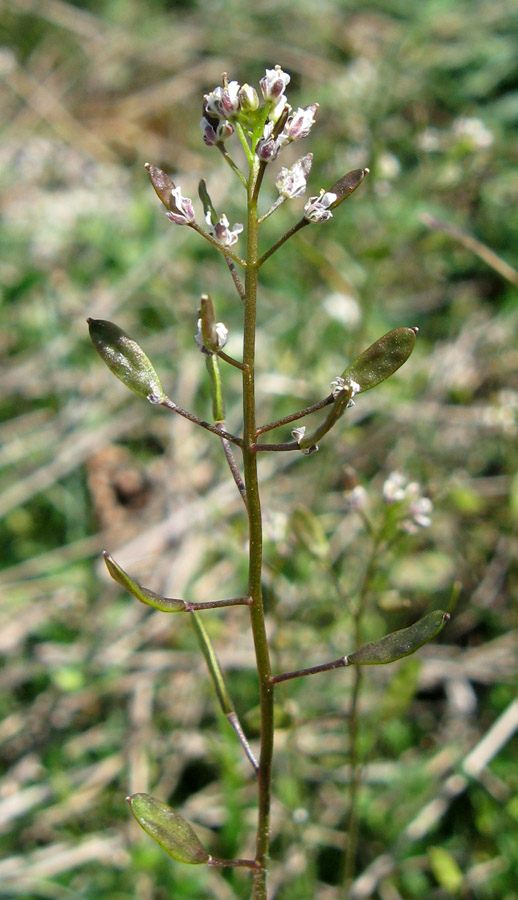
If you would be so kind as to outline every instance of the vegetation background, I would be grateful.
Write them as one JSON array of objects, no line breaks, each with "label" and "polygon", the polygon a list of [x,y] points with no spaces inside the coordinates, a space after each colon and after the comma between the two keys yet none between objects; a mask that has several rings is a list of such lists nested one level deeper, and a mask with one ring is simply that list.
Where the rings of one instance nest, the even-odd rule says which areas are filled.
[{"label": "vegetation background", "polygon": [[[449,602],[455,581],[461,589],[455,615],[437,642],[406,662],[368,673],[361,702],[360,755],[364,762],[355,898],[517,900],[518,842],[517,752],[518,568],[518,303],[518,21],[514,0],[379,0],[139,2],[135,0],[2,0],[0,65],[2,225],[1,437],[0,782],[0,897],[231,900],[247,896],[247,875],[176,866],[129,821],[124,795],[147,789],[179,808],[217,855],[247,854],[253,838],[255,790],[239,748],[219,713],[188,622],[149,611],[109,583],[99,559],[104,548],[150,588],[196,600],[242,594],[245,572],[243,513],[216,440],[128,393],[104,368],[87,340],[86,316],[113,319],[145,347],[173,399],[207,416],[205,368],[192,343],[199,293],[210,290],[238,354],[241,312],[221,260],[190,232],[168,224],[146,176],[144,161],[161,165],[194,198],[201,176],[232,223],[242,220],[241,190],[217,153],[203,146],[198,126],[202,94],[218,84],[222,73],[254,84],[276,62],[292,74],[290,102],[320,103],[318,123],[302,152],[313,151],[312,193],[356,166],[369,165],[372,176],[326,225],[305,230],[265,266],[259,316],[259,404],[264,422],[325,396],[330,381],[354,355],[391,327],[417,324],[422,331],[413,358],[394,379],[366,396],[313,457],[273,454],[262,461],[267,538],[266,583],[276,670],[321,662],[350,650],[349,601],[369,557],[370,539],[347,503],[345,465],[353,467],[368,493],[370,517],[380,520],[382,482],[394,468],[419,481],[434,503],[433,528],[401,540],[383,556],[369,591],[366,633],[378,636]],[[279,687],[271,898],[334,900],[343,897],[342,867],[348,799],[347,717],[351,680],[346,670]],[[254,741],[257,697],[246,611],[206,614],[238,708]],[[300,215],[296,200],[267,222],[265,244]],[[239,428],[239,381],[225,370],[229,425]]]}]

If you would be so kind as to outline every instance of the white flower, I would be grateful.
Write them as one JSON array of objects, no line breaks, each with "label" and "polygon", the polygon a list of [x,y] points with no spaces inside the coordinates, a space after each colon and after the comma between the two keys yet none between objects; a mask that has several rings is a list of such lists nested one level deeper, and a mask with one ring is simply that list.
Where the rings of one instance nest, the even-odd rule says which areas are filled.
[{"label": "white flower", "polygon": [[288,169],[284,167],[281,169],[275,183],[280,195],[289,199],[293,199],[301,196],[305,193],[307,185],[306,178],[311,168],[313,158],[313,154],[310,153],[298,160]]},{"label": "white flower", "polygon": [[216,237],[224,246],[231,247],[237,242],[239,234],[243,231],[243,225],[239,223],[235,224],[231,230],[229,226],[229,221],[225,214],[221,215],[216,225],[213,225],[211,219],[211,211],[208,210],[205,217],[209,233]]},{"label": "white flower", "polygon": [[[217,350],[221,350],[227,344],[229,331],[222,321],[215,324],[214,329],[217,341]],[[194,337],[195,342],[201,351],[204,349],[204,344],[202,332],[202,320],[200,317],[197,321],[197,332]]]},{"label": "white flower", "polygon": [[337,195],[332,192],[326,192],[322,189],[318,196],[310,197],[304,208],[304,217],[310,222],[315,224],[326,221],[332,217],[332,213],[329,208],[337,199]]},{"label": "white flower", "polygon": [[400,528],[410,534],[416,534],[420,528],[429,528],[432,523],[431,514],[433,510],[433,504],[430,498],[422,495],[420,486],[416,481],[408,483],[406,477],[398,471],[394,471],[388,477],[383,486],[383,499],[386,504],[398,503],[405,504],[404,514],[400,522]]},{"label": "white flower", "polygon": [[275,65],[274,69],[266,69],[266,73],[259,83],[265,100],[273,100],[278,101],[291,79],[289,75],[283,71],[279,65]]},{"label": "white flower", "polygon": [[237,81],[230,81],[226,87],[217,87],[204,97],[204,113],[211,117],[225,119],[236,116],[240,109],[240,101],[239,96],[240,86]]},{"label": "white flower", "polygon": [[167,217],[176,224],[183,225],[195,223],[195,215],[192,200],[183,197],[180,187],[175,187],[171,192],[172,201],[170,201],[173,208],[166,213]]},{"label": "white flower", "polygon": [[290,141],[297,141],[305,137],[307,137],[315,120],[315,115],[318,108],[318,104],[313,104],[305,108],[298,108],[296,112],[290,114],[284,127],[283,132]]}]

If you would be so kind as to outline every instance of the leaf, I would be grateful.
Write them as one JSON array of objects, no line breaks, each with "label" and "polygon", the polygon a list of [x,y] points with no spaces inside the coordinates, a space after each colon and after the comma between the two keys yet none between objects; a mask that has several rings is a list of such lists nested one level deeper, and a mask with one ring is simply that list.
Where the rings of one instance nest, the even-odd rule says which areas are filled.
[{"label": "leaf", "polygon": [[110,321],[88,318],[89,332],[94,347],[113,374],[129,388],[153,403],[161,403],[166,397],[160,380],[150,361],[138,344],[116,325]]},{"label": "leaf", "polygon": [[409,627],[392,633],[377,641],[366,644],[346,657],[347,665],[377,665],[389,663],[410,655],[422,646],[436,637],[450,618],[449,614],[441,610],[435,610],[424,617]]},{"label": "leaf", "polygon": [[166,804],[150,795],[145,793],[137,793],[127,798],[132,814],[140,826],[174,859],[180,862],[194,865],[206,863],[211,859],[210,854],[203,846],[190,824]]},{"label": "leaf", "polygon": [[184,600],[172,598],[165,598],[143,587],[139,584],[131,579],[129,575],[123,570],[110,554],[105,551],[103,555],[104,560],[109,573],[113,579],[141,602],[158,610],[166,612],[177,612],[185,610],[186,605]]},{"label": "leaf", "polygon": [[353,385],[356,394],[370,389],[390,377],[408,359],[414,348],[418,331],[417,327],[401,327],[386,333],[369,347],[347,367],[342,376],[345,382]]}]

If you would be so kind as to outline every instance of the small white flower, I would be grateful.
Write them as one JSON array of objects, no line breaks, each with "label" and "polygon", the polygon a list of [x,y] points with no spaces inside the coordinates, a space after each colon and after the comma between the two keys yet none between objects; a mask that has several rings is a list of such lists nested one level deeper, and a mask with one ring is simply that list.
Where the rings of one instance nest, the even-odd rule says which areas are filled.
[{"label": "small white flower", "polygon": [[240,86],[237,81],[230,81],[226,87],[219,86],[204,97],[204,113],[216,118],[225,119],[236,116],[240,108],[240,101],[239,96]]},{"label": "small white flower", "polygon": [[305,193],[307,185],[306,178],[311,168],[313,158],[313,154],[310,153],[298,160],[288,169],[284,167],[281,169],[275,183],[280,195],[288,199],[294,199],[300,197]]},{"label": "small white flower", "polygon": [[367,493],[364,487],[360,485],[358,485],[346,492],[345,499],[350,509],[355,510],[361,510],[365,508],[367,501]]},{"label": "small white flower", "polygon": [[291,80],[289,75],[283,71],[278,64],[272,69],[266,69],[265,75],[259,82],[265,101],[272,100],[278,101],[285,89]]},{"label": "small white flower", "polygon": [[195,215],[192,200],[183,197],[180,187],[175,187],[171,192],[172,202],[173,209],[167,211],[166,215],[173,223],[181,225],[192,224],[195,220]]},{"label": "small white flower", "polygon": [[297,141],[308,136],[315,119],[315,115],[318,108],[318,104],[312,104],[305,108],[298,108],[295,112],[290,114],[284,127],[283,131],[286,135],[289,141]]},{"label": "small white flower", "polygon": [[306,430],[306,426],[299,426],[301,427],[294,428],[291,433],[293,438],[298,442],[304,437]]},{"label": "small white flower", "polygon": [[[214,329],[217,340],[217,349],[220,350],[227,344],[229,331],[222,321],[215,324]],[[200,317],[197,321],[197,332],[194,337],[195,342],[200,350],[204,350],[204,344],[202,330],[202,320]]]},{"label": "small white flower", "polygon": [[304,217],[310,222],[316,224],[326,221],[332,217],[332,213],[329,208],[337,199],[337,195],[332,192],[326,192],[322,189],[318,196],[310,197],[304,208]]},{"label": "small white flower", "polygon": [[239,234],[243,231],[243,225],[237,222],[231,230],[229,226],[229,221],[225,214],[221,215],[216,225],[213,225],[211,219],[211,211],[208,210],[205,217],[209,233],[216,237],[224,246],[231,247],[237,242]]},{"label": "small white flower", "polygon": [[401,501],[405,498],[405,490],[407,481],[404,475],[398,471],[393,471],[384,482],[382,492],[382,496],[385,503],[388,504]]}]

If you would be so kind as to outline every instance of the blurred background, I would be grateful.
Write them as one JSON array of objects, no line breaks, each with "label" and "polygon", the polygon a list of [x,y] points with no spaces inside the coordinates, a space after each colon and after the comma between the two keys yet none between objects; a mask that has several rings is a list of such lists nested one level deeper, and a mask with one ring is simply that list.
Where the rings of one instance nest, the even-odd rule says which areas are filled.
[{"label": "blurred background", "polygon": [[[394,667],[378,667],[363,678],[357,743],[364,776],[359,798],[355,898],[464,898],[518,900],[517,706],[518,402],[518,20],[513,0],[436,0],[414,5],[395,0],[213,2],[2,0],[0,42],[1,312],[0,671],[0,897],[233,900],[248,896],[248,876],[176,865],[129,821],[124,795],[146,789],[183,812],[216,856],[253,855],[255,788],[241,752],[216,703],[188,621],[144,608],[108,580],[99,556],[105,548],[140,581],[158,592],[197,601],[241,595],[246,581],[244,516],[217,441],[185,421],[149,406],[114,380],[88,343],[86,316],[111,319],[136,338],[152,359],[170,397],[204,417],[210,414],[205,367],[193,343],[199,294],[208,290],[231,333],[229,352],[240,354],[242,311],[222,260],[192,232],[169,224],[146,176],[146,160],[167,170],[191,198],[203,176],[218,209],[243,222],[243,190],[216,151],[203,145],[199,125],[202,95],[220,83],[221,73],[256,86],[265,69],[278,63],[292,75],[287,97],[292,105],[321,104],[313,134],[271,167],[273,172],[310,150],[315,154],[309,194],[329,186],[348,170],[368,164],[372,174],[326,225],[305,229],[263,268],[258,327],[259,420],[270,421],[326,396],[331,379],[374,338],[399,325],[419,325],[421,335],[411,360],[391,381],[363,397],[313,456],[271,454],[261,459],[266,533],[265,584],[275,671],[322,662],[351,650],[351,607],[372,552],[372,535],[349,499],[356,478],[365,491],[365,515],[374,531],[386,520],[381,489],[390,472],[399,470],[434,501],[432,526],[385,546],[363,592],[365,637],[377,637],[457,598],[454,616],[438,641]],[[348,729],[352,679],[345,671],[279,687],[271,894],[281,900],[342,899],[350,780]],[[257,690],[246,611],[208,612],[204,620],[226,671],[237,710],[257,747]],[[289,201],[263,227],[264,248],[299,218],[304,201]],[[241,427],[239,377],[224,369],[228,427]],[[277,197],[272,177],[264,180],[264,209]],[[273,434],[289,441],[289,427]]]}]

